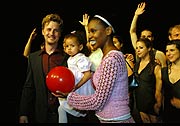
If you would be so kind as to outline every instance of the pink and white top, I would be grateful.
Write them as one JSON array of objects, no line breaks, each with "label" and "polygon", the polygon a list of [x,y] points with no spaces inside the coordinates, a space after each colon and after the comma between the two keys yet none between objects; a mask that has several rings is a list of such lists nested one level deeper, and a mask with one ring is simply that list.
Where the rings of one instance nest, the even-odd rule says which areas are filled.
[{"label": "pink and white top", "polygon": [[91,95],[80,95],[74,92],[73,92],[68,95],[67,101],[68,99],[68,104],[73,107],[80,110],[95,110],[96,112],[97,117],[106,120],[123,117],[124,115],[128,115],[130,112],[129,106],[128,105],[129,101],[128,90],[128,77],[126,65],[123,53],[119,51],[115,50],[111,50],[103,59],[100,65],[95,72],[92,79],[93,83],[96,88],[95,93]]}]

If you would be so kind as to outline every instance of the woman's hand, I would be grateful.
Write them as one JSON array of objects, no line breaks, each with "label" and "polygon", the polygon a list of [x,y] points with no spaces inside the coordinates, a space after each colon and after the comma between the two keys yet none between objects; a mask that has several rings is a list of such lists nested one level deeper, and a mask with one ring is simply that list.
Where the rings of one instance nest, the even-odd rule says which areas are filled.
[{"label": "woman's hand", "polygon": [[142,3],[139,3],[137,8],[135,12],[135,15],[140,15],[145,11],[145,7],[146,3],[144,2],[140,2]]},{"label": "woman's hand", "polygon": [[159,115],[161,105],[160,105],[157,103],[155,103],[154,108],[155,113],[158,115]]},{"label": "woman's hand", "polygon": [[60,98],[66,98],[68,96],[69,92],[65,93],[62,92],[58,90],[54,93],[52,92],[53,95]]},{"label": "woman's hand", "polygon": [[78,21],[82,24],[81,25],[85,26],[84,27],[88,25],[88,21],[90,16],[88,14],[84,14],[83,17],[83,21]]},{"label": "woman's hand", "polygon": [[177,108],[180,109],[180,99],[175,97],[173,97],[170,102],[171,102],[172,105]]},{"label": "woman's hand", "polygon": [[29,39],[32,40],[34,40],[37,34],[36,29],[37,28],[34,28],[30,35]]},{"label": "woman's hand", "polygon": [[124,55],[126,60],[128,60],[134,62],[134,58],[133,54],[130,54],[128,53]]}]

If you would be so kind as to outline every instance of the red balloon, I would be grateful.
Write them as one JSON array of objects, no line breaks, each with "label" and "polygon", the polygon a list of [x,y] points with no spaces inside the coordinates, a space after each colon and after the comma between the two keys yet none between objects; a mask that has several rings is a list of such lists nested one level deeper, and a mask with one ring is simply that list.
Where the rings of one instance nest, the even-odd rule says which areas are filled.
[{"label": "red balloon", "polygon": [[70,70],[66,67],[62,66],[58,66],[50,70],[46,77],[46,83],[48,88],[51,92],[56,93],[57,89],[58,90],[64,93],[68,93],[68,92],[72,91],[72,90],[74,87],[75,83],[75,79],[73,74],[71,70]]}]

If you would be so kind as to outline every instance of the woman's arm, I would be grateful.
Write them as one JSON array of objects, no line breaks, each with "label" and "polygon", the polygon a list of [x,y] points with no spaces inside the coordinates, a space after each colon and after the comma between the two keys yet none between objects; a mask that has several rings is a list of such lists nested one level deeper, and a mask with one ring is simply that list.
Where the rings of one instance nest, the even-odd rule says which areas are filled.
[{"label": "woman's arm", "polygon": [[90,15],[89,17],[89,15],[85,13],[83,16],[83,21],[79,21],[81,24],[82,25],[84,26],[86,34],[87,41],[88,43],[88,23]]},{"label": "woman's arm", "polygon": [[171,104],[175,107],[179,109],[180,109],[180,99],[175,97],[174,96],[171,100]]},{"label": "woman's arm", "polygon": [[145,4],[146,6],[145,2],[140,2],[142,3],[138,4],[138,6],[135,12],[133,19],[131,23],[130,29],[129,33],[130,31],[130,36],[132,44],[134,49],[136,48],[136,42],[138,38],[137,35],[136,30],[137,26],[137,22],[139,15],[144,14],[142,13],[146,10],[144,10],[145,8]]},{"label": "woman's arm", "polygon": [[32,42],[35,38],[37,34],[36,32],[36,28],[34,28],[30,35],[30,36],[27,43],[26,44],[25,48],[24,49],[23,55],[26,57],[28,57],[30,53],[31,49],[31,46]]},{"label": "woman's arm", "polygon": [[[122,67],[118,65],[114,62],[117,62],[115,58],[109,58],[102,62],[101,61],[103,68],[101,71],[102,71],[99,77],[98,85],[94,94],[86,96],[84,95],[80,95],[75,92],[73,92],[69,94],[67,100],[68,98],[68,104],[77,109],[82,110],[97,110],[102,108],[112,93],[116,78],[118,75],[117,71],[115,70],[119,69],[116,67]],[[111,73],[112,74],[107,74],[107,73]],[[111,78],[112,79],[107,79],[107,78]],[[105,93],[102,93],[103,92]]]},{"label": "woman's arm", "polygon": [[157,50],[155,57],[155,59],[159,60],[159,62],[162,68],[167,66],[166,62],[166,58],[165,54],[161,51]]},{"label": "woman's arm", "polygon": [[162,81],[161,70],[161,66],[160,65],[156,65],[155,70],[154,68],[154,72],[156,80],[155,95],[156,102],[154,106],[154,109],[157,114],[159,114],[160,109],[162,104]]},{"label": "woman's arm", "polygon": [[[133,74],[134,64],[134,58],[133,54],[125,54],[126,65],[127,67],[128,73],[128,77],[132,75]],[[131,67],[131,68],[130,69],[130,67]]]}]

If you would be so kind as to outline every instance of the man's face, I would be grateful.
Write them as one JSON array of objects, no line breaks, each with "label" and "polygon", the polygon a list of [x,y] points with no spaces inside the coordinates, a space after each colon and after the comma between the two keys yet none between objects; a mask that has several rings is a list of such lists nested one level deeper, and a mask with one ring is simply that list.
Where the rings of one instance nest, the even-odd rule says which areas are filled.
[{"label": "man's face", "polygon": [[173,40],[180,39],[180,29],[176,28],[173,28],[170,35],[169,36],[169,40]]},{"label": "man's face", "polygon": [[155,39],[154,38],[151,31],[145,30],[141,32],[141,34],[140,38],[148,38],[151,42]]},{"label": "man's face", "polygon": [[61,35],[61,33],[59,29],[61,29],[58,27],[60,27],[58,23],[56,22],[51,21],[51,22],[45,24],[44,30],[43,28],[42,30],[42,34],[44,37],[46,43],[53,44],[58,42]]}]

